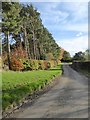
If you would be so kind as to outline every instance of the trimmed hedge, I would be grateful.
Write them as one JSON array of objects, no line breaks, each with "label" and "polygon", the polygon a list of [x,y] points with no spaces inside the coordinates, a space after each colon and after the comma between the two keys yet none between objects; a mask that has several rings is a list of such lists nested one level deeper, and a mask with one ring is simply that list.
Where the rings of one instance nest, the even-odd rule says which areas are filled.
[{"label": "trimmed hedge", "polygon": [[50,61],[44,60],[25,60],[23,63],[24,69],[22,70],[46,70],[50,68],[52,64],[53,63],[48,62]]},{"label": "trimmed hedge", "polygon": [[73,62],[72,67],[77,70],[82,69],[83,70],[90,71],[90,62],[89,61],[87,62]]}]

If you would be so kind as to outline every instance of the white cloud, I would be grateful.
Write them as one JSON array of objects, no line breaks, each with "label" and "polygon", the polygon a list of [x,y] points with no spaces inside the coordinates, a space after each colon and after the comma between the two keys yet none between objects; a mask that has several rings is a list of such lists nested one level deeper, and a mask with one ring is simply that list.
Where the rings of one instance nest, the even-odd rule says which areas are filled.
[{"label": "white cloud", "polygon": [[71,22],[82,22],[84,20],[85,22],[85,19],[88,23],[88,3],[86,2],[87,3],[77,2],[75,3],[69,3],[68,6],[67,4],[65,9],[70,10],[73,18],[71,18],[73,19],[69,21]]},{"label": "white cloud", "polygon": [[[61,1],[61,3],[57,3],[57,2],[55,3],[48,3],[43,5],[43,10],[41,12],[41,17],[43,21],[43,23],[48,27],[46,28],[52,29],[52,24],[53,26],[53,28],[60,31],[60,30],[67,31],[65,30],[69,31],[67,30],[71,31],[84,32],[88,32],[88,4],[86,3],[75,2],[73,5],[73,2],[69,3],[64,3],[63,5]],[[63,6],[63,10],[59,8],[60,5]]]},{"label": "white cloud", "polygon": [[[42,18],[44,18],[43,21],[45,23],[47,23],[51,25],[53,24],[51,23],[56,24],[60,24],[60,22],[62,22],[70,15],[66,12],[58,11],[51,11],[53,12],[49,11],[45,13],[41,13]],[[52,20],[53,18],[53,22]]]},{"label": "white cloud", "polygon": [[76,31],[87,32],[88,32],[88,23],[80,23],[82,24],[78,23],[76,24],[67,24],[67,27],[64,26],[63,29],[66,28],[66,30]]},{"label": "white cloud", "polygon": [[61,46],[66,50],[70,52],[71,55],[74,55],[76,52],[81,51],[85,51],[88,47],[88,36],[79,36],[81,37],[72,38],[74,39],[69,39],[59,40],[57,43]]},{"label": "white cloud", "polygon": [[79,37],[83,35],[83,34],[84,33],[80,32],[75,36]]},{"label": "white cloud", "polygon": [[77,21],[79,20],[80,22],[82,19],[86,19],[87,23],[88,21],[88,3],[80,3],[76,8],[77,10],[73,13],[75,17],[74,20]]},{"label": "white cloud", "polygon": [[[79,24],[81,23],[74,24],[66,23],[68,24],[64,23],[66,24],[57,24],[53,25],[53,29],[54,29],[62,31],[72,31],[81,32],[79,31],[87,33],[88,31],[88,23],[86,23],[82,24],[84,23]],[[47,25],[48,28],[52,29],[52,23],[51,25]]]},{"label": "white cloud", "polygon": [[63,3],[56,3],[58,2],[54,3],[52,2],[48,3],[48,2],[44,4],[42,4],[41,8],[42,6],[42,9],[40,13],[41,13],[41,17],[43,20],[44,24],[47,24],[48,21],[48,24],[52,24],[53,22],[53,24],[57,23],[57,24],[64,21],[69,15],[69,13],[65,11],[60,11],[62,10],[57,9],[58,6],[62,4]]}]

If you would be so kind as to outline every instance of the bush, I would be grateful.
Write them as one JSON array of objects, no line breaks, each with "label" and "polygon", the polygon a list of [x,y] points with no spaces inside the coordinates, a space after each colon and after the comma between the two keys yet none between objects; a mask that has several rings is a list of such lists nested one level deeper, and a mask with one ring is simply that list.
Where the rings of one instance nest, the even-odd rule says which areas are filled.
[{"label": "bush", "polygon": [[46,69],[45,68],[43,60],[39,60],[38,63],[38,69],[42,70]]},{"label": "bush", "polygon": [[24,70],[32,70],[32,67],[28,60],[27,60],[23,62],[24,68]]},{"label": "bush", "polygon": [[43,62],[45,69],[46,70],[50,68],[51,67],[50,62],[46,61],[43,61]]},{"label": "bush", "polygon": [[22,60],[26,58],[27,58],[27,54],[26,53],[23,49],[18,47],[19,48],[15,48],[13,52],[11,54],[11,59],[10,57],[11,65],[11,70],[18,71],[20,71],[24,69],[24,66]]},{"label": "bush", "polygon": [[48,62],[47,67],[50,68],[51,68],[51,66],[50,62]]},{"label": "bush", "polygon": [[19,71],[23,70],[24,67],[21,61],[15,58],[12,58],[11,61],[11,69],[15,71]]},{"label": "bush", "polygon": [[24,70],[37,70],[38,68],[38,61],[36,60],[27,60],[23,62],[24,68]]},{"label": "bush", "polygon": [[49,63],[50,63],[50,67],[55,67],[55,63],[54,60],[50,60]]},{"label": "bush", "polygon": [[12,65],[12,70],[16,71],[20,70],[24,70],[22,71],[27,70],[39,70],[37,69],[42,70],[46,70],[50,68],[51,67],[51,63],[49,61],[43,60],[32,60],[26,59],[28,60],[22,60],[22,61],[18,59],[14,58],[12,59],[12,63],[11,67]]},{"label": "bush", "polygon": [[38,60],[30,60],[30,66],[32,66],[32,70],[37,70],[38,68]]}]

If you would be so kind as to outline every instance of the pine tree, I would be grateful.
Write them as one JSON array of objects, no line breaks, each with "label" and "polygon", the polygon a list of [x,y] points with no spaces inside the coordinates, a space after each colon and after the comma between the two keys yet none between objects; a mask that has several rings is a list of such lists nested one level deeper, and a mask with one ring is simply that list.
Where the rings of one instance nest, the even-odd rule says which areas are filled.
[{"label": "pine tree", "polygon": [[3,2],[2,5],[2,11],[3,15],[2,24],[2,32],[5,34],[7,42],[6,41],[7,45],[7,51],[8,65],[9,69],[11,69],[10,53],[10,34],[13,34],[13,32],[18,33],[19,20],[18,17],[19,19],[20,5],[18,3],[8,2]]}]

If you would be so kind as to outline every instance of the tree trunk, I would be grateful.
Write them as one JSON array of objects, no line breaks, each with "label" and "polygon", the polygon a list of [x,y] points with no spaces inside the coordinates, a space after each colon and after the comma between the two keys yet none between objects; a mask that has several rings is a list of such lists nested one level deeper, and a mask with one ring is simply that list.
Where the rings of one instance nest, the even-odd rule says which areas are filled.
[{"label": "tree trunk", "polygon": [[36,48],[35,37],[34,30],[33,32],[33,42],[34,54],[34,58],[36,61]]},{"label": "tree trunk", "polygon": [[27,42],[27,50],[28,58],[31,59],[30,48],[30,43],[28,39]]},{"label": "tree trunk", "polygon": [[9,36],[9,32],[8,30],[7,37],[7,54],[8,64],[9,70],[11,70],[11,66],[10,55],[10,49]]},{"label": "tree trunk", "polygon": [[27,36],[26,26],[24,29],[24,40],[25,50],[27,54],[29,59],[31,58],[29,48],[29,42]]},{"label": "tree trunk", "polygon": [[24,45],[26,53],[27,53],[27,37],[26,28],[24,28]]}]

